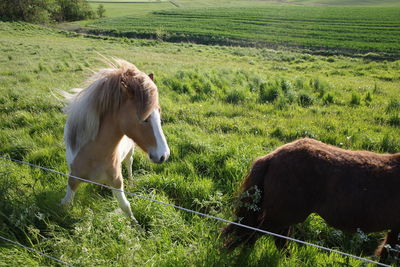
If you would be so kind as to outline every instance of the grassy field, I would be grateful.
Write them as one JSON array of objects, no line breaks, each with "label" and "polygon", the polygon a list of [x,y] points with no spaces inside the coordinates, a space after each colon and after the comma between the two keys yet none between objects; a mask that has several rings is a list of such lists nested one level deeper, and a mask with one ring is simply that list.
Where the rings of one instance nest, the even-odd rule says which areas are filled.
[{"label": "grassy field", "polygon": [[396,0],[283,0],[221,0],[217,1],[213,0],[192,0],[168,1],[152,1],[109,0],[88,1],[95,10],[101,3],[106,9],[105,17],[119,17],[128,15],[135,16],[147,16],[153,11],[155,11],[180,7],[226,7],[247,7],[251,6],[256,7],[267,7],[272,5],[297,6],[356,6],[360,7],[364,6],[373,7],[400,7],[400,3]]},{"label": "grassy field", "polygon": [[[105,16],[109,18],[112,17],[119,17],[123,16],[132,15],[139,17],[143,17],[154,11],[169,9],[174,7],[170,2],[148,3],[112,3],[106,2],[108,3],[101,3],[106,11]],[[100,3],[89,3],[95,11],[100,4]],[[82,22],[77,22],[80,24]]]},{"label": "grassy field", "polygon": [[[181,6],[217,6],[222,5],[226,6],[229,5],[235,6],[242,5],[266,5],[270,4],[293,5],[318,5],[341,6],[400,6],[399,2],[396,0],[221,0],[217,1],[211,0],[179,0],[173,2]],[[88,0],[89,3],[115,3],[115,4],[127,2],[130,3],[138,3],[149,2],[153,3],[162,2],[171,2],[166,0],[100,0]]]},{"label": "grassy field", "polygon": [[91,33],[130,37],[150,38],[175,42],[191,42],[207,44],[253,46],[274,48],[279,47],[299,48],[306,52],[353,55],[373,52],[383,54],[383,58],[390,59],[396,59],[400,57],[400,7],[326,7],[322,6],[266,5],[259,5],[255,6],[236,6],[184,8],[184,7],[165,10],[160,10],[147,14],[112,17],[85,23],[81,26]]},{"label": "grassy field", "polygon": [[278,2],[284,3],[288,3],[302,5],[320,5],[341,6],[396,6],[398,7],[400,5],[398,1],[394,0],[382,0],[384,1],[376,0],[288,0],[284,1],[280,1]]},{"label": "grassy field", "polygon": [[[0,23],[0,154],[62,171],[67,172],[62,136],[65,117],[61,111],[62,103],[51,94],[56,89],[67,89],[80,86],[91,70],[104,67],[97,54],[124,58],[134,63],[142,70],[155,73],[163,112],[163,127],[171,149],[171,159],[163,165],[153,165],[140,150],[134,156],[134,181],[126,181],[128,191],[232,220],[233,196],[254,158],[269,152],[281,145],[300,137],[307,136],[344,148],[369,150],[379,152],[400,152],[400,98],[398,92],[400,81],[400,61],[373,61],[366,58],[328,57],[265,49],[213,46],[108,37],[90,36],[58,31],[22,23]],[[155,266],[355,266],[360,266],[361,262],[320,251],[306,246],[290,245],[290,257],[277,250],[268,236],[259,240],[253,250],[236,251],[230,254],[220,248],[223,243],[218,233],[224,224],[133,197],[129,198],[136,218],[147,232],[143,235],[130,225],[117,208],[117,202],[108,191],[89,185],[81,188],[71,210],[63,210],[57,205],[65,192],[66,178],[0,159],[0,235],[9,238],[78,266]],[[304,223],[296,226],[294,237],[369,258],[384,233],[348,235],[329,227],[315,214]],[[0,241],[0,263],[6,265],[20,264],[33,266],[54,265],[53,261]]]}]

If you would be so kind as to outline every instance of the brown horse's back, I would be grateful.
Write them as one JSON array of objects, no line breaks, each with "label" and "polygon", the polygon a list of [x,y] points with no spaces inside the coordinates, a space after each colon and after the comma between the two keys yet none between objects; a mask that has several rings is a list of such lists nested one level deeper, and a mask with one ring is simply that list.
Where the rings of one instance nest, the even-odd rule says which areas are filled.
[{"label": "brown horse's back", "polygon": [[283,217],[280,222],[291,219],[290,225],[302,221],[312,212],[316,212],[333,226],[346,231],[354,231],[358,228],[367,232],[380,231],[393,227],[400,226],[400,197],[396,198],[396,192],[400,185],[400,164],[399,155],[379,154],[363,151],[350,151],[331,146],[312,139],[305,138],[286,145],[275,151],[269,165],[269,170],[265,178],[264,188],[265,192],[264,207],[267,215],[269,210],[279,217]]}]

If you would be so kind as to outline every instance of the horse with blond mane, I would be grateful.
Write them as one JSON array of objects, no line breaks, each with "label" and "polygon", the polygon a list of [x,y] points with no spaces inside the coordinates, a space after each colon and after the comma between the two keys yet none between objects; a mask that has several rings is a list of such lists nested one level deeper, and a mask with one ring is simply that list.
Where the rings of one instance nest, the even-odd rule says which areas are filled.
[{"label": "horse with blond mane", "polygon": [[[346,232],[354,232],[361,230],[367,233],[391,230],[376,251],[382,262],[387,258],[388,252],[384,247],[389,246],[393,249],[399,244],[400,222],[400,195],[398,191],[400,187],[400,153],[394,154],[379,154],[367,151],[352,151],[339,148],[308,138],[303,138],[282,146],[271,153],[257,159],[242,184],[240,191],[239,204],[235,212],[238,222],[250,226],[277,233],[283,235],[287,235],[291,226],[302,222],[312,213],[317,213],[331,226]],[[231,224],[224,229],[224,234],[228,239],[224,246],[233,249],[243,243],[253,244],[260,235],[254,231]],[[286,241],[276,237],[275,243],[279,249],[284,247]]]},{"label": "horse with blond mane", "polygon": [[168,159],[170,151],[161,127],[157,87],[153,81],[153,74],[145,74],[132,64],[120,59],[114,59],[114,62],[110,62],[110,68],[103,69],[93,74],[89,81],[89,86],[83,89],[73,89],[74,94],[63,93],[68,103],[64,110],[68,116],[64,131],[64,139],[66,146],[66,156],[70,173],[66,194],[62,201],[62,206],[72,203],[75,193],[81,181],[72,177],[79,177],[110,186],[120,190],[113,190],[113,194],[117,199],[120,207],[133,222],[137,223],[127,199],[123,191],[124,186],[121,168],[121,162],[125,162],[129,177],[132,178],[132,159],[135,143],[148,154],[150,159],[156,163],[162,163]]}]

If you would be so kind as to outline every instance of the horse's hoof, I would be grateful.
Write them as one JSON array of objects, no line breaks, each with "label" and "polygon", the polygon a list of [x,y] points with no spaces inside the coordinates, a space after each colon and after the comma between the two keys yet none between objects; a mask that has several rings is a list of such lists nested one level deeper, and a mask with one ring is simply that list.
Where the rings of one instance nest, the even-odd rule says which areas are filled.
[{"label": "horse's hoof", "polygon": [[64,201],[62,199],[58,205],[60,208],[64,209],[68,209],[71,205],[72,203],[69,201]]},{"label": "horse's hoof", "polygon": [[140,235],[144,235],[145,234],[145,230],[138,222],[135,218],[132,218],[131,220],[131,224],[132,228],[134,228],[138,231]]},{"label": "horse's hoof", "polygon": [[131,216],[130,219],[131,225],[134,227],[139,227],[140,225],[134,216]]},{"label": "horse's hoof", "polygon": [[136,227],[134,228],[139,227],[140,227],[140,224],[135,220],[131,220],[130,222],[132,227]]}]

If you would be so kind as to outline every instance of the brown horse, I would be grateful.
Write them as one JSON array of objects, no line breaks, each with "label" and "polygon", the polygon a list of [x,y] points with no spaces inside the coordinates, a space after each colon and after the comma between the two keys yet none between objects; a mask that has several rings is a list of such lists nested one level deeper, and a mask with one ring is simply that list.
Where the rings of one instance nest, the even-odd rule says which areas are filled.
[{"label": "brown horse", "polygon": [[[110,68],[103,69],[93,75],[89,81],[89,86],[83,89],[74,89],[75,94],[63,93],[69,104],[65,109],[68,116],[64,131],[64,137],[66,145],[66,156],[71,175],[87,179],[108,185],[121,190],[112,190],[117,199],[120,207],[132,221],[137,222],[131,211],[130,205],[123,192],[123,181],[121,169],[121,162],[125,161],[130,179],[132,175],[132,156],[135,143],[144,151],[148,153],[150,159],[156,163],[162,163],[168,159],[170,151],[160,124],[160,110],[158,100],[158,90],[153,81],[153,74],[148,75],[144,73],[131,63],[120,59],[116,59],[110,63]],[[62,205],[67,205],[72,202],[76,191],[81,181],[70,176],[68,183],[66,196],[62,199]]]},{"label": "brown horse", "polygon": [[[381,256],[381,261],[387,257],[387,250],[382,248],[387,244],[394,248],[397,243],[400,229],[400,154],[378,154],[366,151],[354,151],[344,150],[312,139],[304,138],[282,146],[271,153],[256,160],[240,189],[239,205],[235,213],[240,223],[277,233],[287,235],[290,226],[302,222],[312,213],[317,213],[330,225],[346,232],[354,232],[360,229],[365,233],[390,230],[381,246],[376,250],[376,254]],[[230,224],[223,231],[228,238],[225,246],[232,249],[243,243],[254,243],[259,236],[256,232]],[[285,244],[284,240],[277,238],[274,243],[281,249]]]}]

